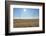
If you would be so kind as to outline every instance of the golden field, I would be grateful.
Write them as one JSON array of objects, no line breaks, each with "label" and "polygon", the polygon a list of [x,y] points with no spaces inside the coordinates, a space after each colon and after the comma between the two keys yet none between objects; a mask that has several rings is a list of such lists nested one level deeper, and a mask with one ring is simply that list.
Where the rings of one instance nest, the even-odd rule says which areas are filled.
[{"label": "golden field", "polygon": [[13,20],[14,26],[13,24],[14,28],[19,27],[38,27],[39,25],[39,19],[15,19]]}]

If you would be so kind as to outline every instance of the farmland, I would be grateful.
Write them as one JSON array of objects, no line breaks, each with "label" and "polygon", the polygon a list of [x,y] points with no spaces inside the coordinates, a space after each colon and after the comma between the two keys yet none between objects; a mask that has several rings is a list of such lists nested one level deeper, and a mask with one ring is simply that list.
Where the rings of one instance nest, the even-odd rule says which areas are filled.
[{"label": "farmland", "polygon": [[19,27],[38,27],[39,25],[39,19],[14,19],[13,22],[14,26],[13,24],[14,28]]}]

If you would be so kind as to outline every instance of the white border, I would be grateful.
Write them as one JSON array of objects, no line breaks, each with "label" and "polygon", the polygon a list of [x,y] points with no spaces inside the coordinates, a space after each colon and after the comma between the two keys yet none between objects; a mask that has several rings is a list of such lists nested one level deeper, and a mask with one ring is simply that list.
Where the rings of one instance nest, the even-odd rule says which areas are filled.
[{"label": "white border", "polygon": [[24,1],[29,2],[42,2],[42,3],[46,1],[44,0],[5,0],[8,1],[22,1],[26,2]]},{"label": "white border", "polygon": [[[22,5],[10,5],[10,32],[18,32],[29,31],[38,31],[42,30],[42,6],[28,6],[24,5],[26,6]],[[39,27],[32,27],[20,28],[13,28],[13,8],[32,8],[39,9]]]}]

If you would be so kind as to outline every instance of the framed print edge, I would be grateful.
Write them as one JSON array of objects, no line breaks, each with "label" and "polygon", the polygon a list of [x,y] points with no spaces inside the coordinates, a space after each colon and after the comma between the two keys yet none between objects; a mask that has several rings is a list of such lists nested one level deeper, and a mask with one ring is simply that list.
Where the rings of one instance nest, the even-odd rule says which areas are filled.
[{"label": "framed print edge", "polygon": [[[42,5],[42,12],[43,12],[43,15],[42,16],[43,16],[42,19],[43,21],[42,22],[43,22],[43,24],[42,23],[43,26],[42,29],[43,29],[42,31],[34,31],[34,32],[33,31],[27,31],[27,32],[11,32],[11,33],[9,33],[9,26],[11,26],[9,25],[10,22],[9,20],[10,20],[10,16],[9,15],[10,14],[8,8],[9,5],[8,5],[8,1],[5,1],[5,35],[19,35],[19,34],[38,34],[38,33],[45,33],[45,3],[36,3],[36,2],[24,2],[24,3],[41,4]],[[12,1],[12,2],[16,2],[16,1]],[[10,1],[11,2],[11,1]],[[19,2],[19,1],[18,2]]]},{"label": "framed print edge", "polygon": [[[42,6],[28,6],[16,5],[10,5],[10,24],[11,28],[10,26],[11,33],[13,30],[13,32],[17,31],[15,32],[27,31],[35,31],[42,30],[42,13],[41,15],[42,11]],[[38,9],[39,7],[39,19],[40,19],[39,22],[39,27],[34,27],[22,28],[13,28],[13,10],[14,8],[29,8]],[[38,18],[34,18],[34,19],[38,19]],[[15,19],[20,19],[18,18],[17,18]],[[20,7],[18,7],[18,6],[19,6]],[[23,18],[22,17],[22,19],[23,19]],[[24,17],[24,19],[25,19],[25,18]],[[11,24],[11,22],[12,22],[12,23]],[[21,29],[21,30],[20,31],[20,29]]]}]

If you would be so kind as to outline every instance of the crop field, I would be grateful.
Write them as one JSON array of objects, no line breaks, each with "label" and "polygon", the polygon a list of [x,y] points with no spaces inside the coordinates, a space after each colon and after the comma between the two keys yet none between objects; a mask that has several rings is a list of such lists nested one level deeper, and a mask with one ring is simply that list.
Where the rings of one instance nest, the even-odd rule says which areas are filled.
[{"label": "crop field", "polygon": [[14,28],[21,27],[39,27],[39,19],[15,19],[14,18],[13,23]]}]

